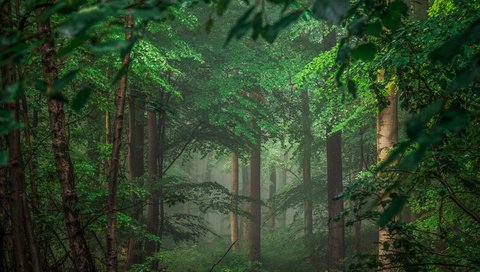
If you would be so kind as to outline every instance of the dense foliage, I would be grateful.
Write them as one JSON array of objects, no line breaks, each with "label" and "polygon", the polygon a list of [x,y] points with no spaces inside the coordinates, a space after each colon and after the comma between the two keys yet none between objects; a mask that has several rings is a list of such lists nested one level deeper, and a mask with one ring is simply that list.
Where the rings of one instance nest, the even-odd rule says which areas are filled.
[{"label": "dense foliage", "polygon": [[[383,1],[379,0],[251,1],[209,0],[197,1],[4,1],[0,1],[0,63],[1,67],[0,126],[0,271],[407,271],[480,271],[480,46],[480,2],[459,0]],[[254,233],[254,221],[261,226],[261,236]],[[255,189],[256,174],[262,178],[259,188]],[[388,146],[381,146],[391,133]],[[262,158],[254,159],[259,147]],[[336,153],[341,158],[332,165]],[[261,206],[261,215],[254,209]]]}]

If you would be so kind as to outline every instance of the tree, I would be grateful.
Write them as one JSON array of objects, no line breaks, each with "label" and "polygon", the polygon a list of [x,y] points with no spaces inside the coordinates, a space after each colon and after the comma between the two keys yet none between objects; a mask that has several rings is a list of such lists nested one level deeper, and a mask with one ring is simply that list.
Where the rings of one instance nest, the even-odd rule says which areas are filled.
[{"label": "tree", "polygon": [[[108,174],[109,194],[108,199],[109,209],[108,214],[107,247],[108,258],[107,263],[107,270],[112,272],[117,271],[117,253],[116,230],[116,207],[117,191],[118,175],[120,160],[120,150],[122,142],[122,135],[125,106],[126,96],[128,81],[128,68],[130,61],[130,54],[126,53],[122,60],[122,68],[126,70],[119,81],[119,85],[117,93],[116,109],[114,125],[114,136],[112,146],[112,152],[109,172]],[[127,29],[125,38],[128,42],[132,37],[132,33],[130,29],[133,28],[133,16],[130,14],[126,16],[125,23]]]},{"label": "tree", "polygon": [[239,233],[237,209],[238,205],[239,179],[239,166],[237,154],[233,151],[231,159],[232,166],[231,179],[232,177],[231,186],[232,202],[231,204],[233,209],[230,213],[230,240],[233,245],[232,249],[237,252],[238,246],[237,242],[239,238],[238,231]]},{"label": "tree", "polygon": [[[75,176],[66,133],[66,126],[64,108],[64,104],[54,97],[50,97],[47,102],[51,136],[56,168],[62,192],[62,203],[72,257],[76,268],[81,271],[95,271],[95,264],[86,241],[84,228],[81,224],[79,211],[77,207],[78,199],[76,192]],[[47,84],[47,93],[51,93],[60,90],[55,90],[53,84],[58,78],[59,70],[54,58],[54,53],[56,50],[50,23],[50,16],[45,19],[42,16],[47,8],[39,8],[37,11],[37,33],[42,39],[42,44],[40,52],[45,80]]]}]

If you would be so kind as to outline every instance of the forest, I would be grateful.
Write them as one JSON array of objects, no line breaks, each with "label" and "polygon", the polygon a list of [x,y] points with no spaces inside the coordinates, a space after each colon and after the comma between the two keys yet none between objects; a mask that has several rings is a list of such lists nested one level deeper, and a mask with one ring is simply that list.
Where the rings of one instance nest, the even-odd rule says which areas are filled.
[{"label": "forest", "polygon": [[197,0],[0,0],[0,271],[212,272],[429,271],[480,271],[480,0]]}]

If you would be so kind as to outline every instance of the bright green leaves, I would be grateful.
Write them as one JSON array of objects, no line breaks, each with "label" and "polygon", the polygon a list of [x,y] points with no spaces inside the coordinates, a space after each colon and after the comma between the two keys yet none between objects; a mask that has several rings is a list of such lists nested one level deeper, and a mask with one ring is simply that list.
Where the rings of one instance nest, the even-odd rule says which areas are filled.
[{"label": "bright green leaves", "polygon": [[377,50],[376,46],[372,43],[365,43],[367,44],[362,44],[353,49],[352,49],[351,53],[352,55],[355,59],[359,59],[364,61],[368,61],[373,60],[377,52]]},{"label": "bright green leaves", "polygon": [[312,8],[312,13],[316,18],[325,20],[330,23],[336,24],[342,21],[346,15],[348,11],[349,7],[349,0],[316,0]]},{"label": "bright green leaves", "polygon": [[385,226],[398,214],[399,214],[406,203],[407,201],[407,197],[403,195],[394,195],[389,205],[388,206],[381,215],[378,222],[378,225],[383,228]]}]

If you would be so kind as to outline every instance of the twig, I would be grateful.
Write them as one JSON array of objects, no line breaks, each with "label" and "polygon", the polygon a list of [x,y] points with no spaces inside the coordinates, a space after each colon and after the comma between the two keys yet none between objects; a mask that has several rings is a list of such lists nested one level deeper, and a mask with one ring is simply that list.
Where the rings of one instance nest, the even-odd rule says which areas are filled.
[{"label": "twig", "polygon": [[238,239],[234,241],[229,247],[222,257],[215,263],[214,263],[209,271],[209,272],[213,272],[213,270],[215,267],[216,266],[220,263],[229,252],[236,243],[237,243]]}]

